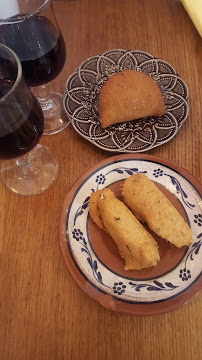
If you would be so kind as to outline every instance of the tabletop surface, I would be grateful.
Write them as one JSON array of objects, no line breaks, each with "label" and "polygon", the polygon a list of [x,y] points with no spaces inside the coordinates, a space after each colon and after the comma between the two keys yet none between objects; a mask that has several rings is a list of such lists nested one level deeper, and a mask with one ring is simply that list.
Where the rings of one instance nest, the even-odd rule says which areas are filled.
[{"label": "tabletop surface", "polygon": [[[79,288],[70,275],[63,260],[59,244],[59,222],[62,205],[66,195],[80,175],[98,162],[113,155],[109,152],[99,149],[79,135],[70,124],[64,131],[52,136],[43,136],[40,142],[50,148],[58,157],[60,164],[60,173],[55,183],[46,191],[40,195],[29,197],[18,196],[10,192],[0,182],[0,346],[0,360],[47,359],[139,359],[170,359],[199,360],[201,352],[202,322],[202,294],[198,295],[187,304],[169,313],[153,316],[130,316],[108,310],[90,298]],[[197,180],[201,182],[200,157],[200,135],[202,108],[202,40],[179,0],[82,0],[53,1],[55,13],[66,43],[67,59],[61,74],[49,85],[52,89],[63,92],[67,78],[84,59],[108,50],[117,48],[143,50],[172,64],[188,86],[190,95],[190,110],[188,118],[176,136],[169,142],[146,153],[172,161],[192,174]]]}]

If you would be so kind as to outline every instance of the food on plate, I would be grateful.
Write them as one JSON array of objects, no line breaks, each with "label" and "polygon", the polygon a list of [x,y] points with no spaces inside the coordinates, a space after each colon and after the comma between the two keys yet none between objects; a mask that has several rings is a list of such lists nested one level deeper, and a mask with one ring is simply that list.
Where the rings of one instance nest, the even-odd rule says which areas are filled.
[{"label": "food on plate", "polygon": [[121,257],[125,260],[125,264],[124,268],[127,270],[137,270],[151,266],[155,266],[160,259],[157,244],[151,234],[146,231],[146,230],[135,217],[123,202],[117,199],[112,191],[106,188],[106,189],[97,191],[91,195],[89,211],[93,221],[100,227],[109,233],[117,246]]},{"label": "food on plate", "polygon": [[160,90],[155,80],[146,74],[133,70],[124,70],[110,77],[102,87],[99,100],[99,110],[101,126],[104,128],[117,123],[124,122],[149,116],[162,116],[165,112],[165,104]]},{"label": "food on plate", "polygon": [[129,207],[137,218],[141,221],[146,222],[151,230],[177,247],[187,246],[191,244],[192,238],[192,231],[179,213],[166,197],[158,188],[153,181],[151,181],[143,172],[138,174],[135,174],[126,179],[123,185],[122,193],[125,204]]},{"label": "food on plate", "polygon": [[101,214],[99,209],[98,202],[100,197],[103,192],[103,190],[97,190],[97,191],[92,193],[90,197],[89,204],[89,212],[93,221],[96,223],[99,228],[103,229],[104,227],[101,217]]}]

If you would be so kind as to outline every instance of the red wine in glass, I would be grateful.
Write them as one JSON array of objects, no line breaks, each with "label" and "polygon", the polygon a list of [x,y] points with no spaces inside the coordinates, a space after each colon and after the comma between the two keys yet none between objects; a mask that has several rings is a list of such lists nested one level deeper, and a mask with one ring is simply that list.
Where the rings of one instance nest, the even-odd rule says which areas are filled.
[{"label": "red wine in glass", "polygon": [[1,165],[0,172],[3,183],[12,191],[20,195],[33,195],[38,194],[45,190],[52,185],[58,175],[59,165],[58,160],[47,147],[37,144],[42,135],[44,127],[44,116],[40,106],[37,100],[23,79],[21,62],[15,53],[8,47],[0,43],[0,155]]},{"label": "red wine in glass", "polygon": [[[10,159],[19,157],[25,154],[35,147],[39,140],[42,135],[44,126],[44,120],[42,111],[40,107],[36,98],[32,94],[29,100],[29,103],[24,101],[26,94],[23,94],[23,89],[19,89],[20,91],[16,93],[15,100],[18,106],[14,106],[11,102],[10,106],[2,104],[1,109],[4,113],[3,119],[6,120],[0,122],[0,159]],[[13,86],[13,82],[0,78],[0,100],[4,96],[10,91]]]},{"label": "red wine in glass", "polygon": [[24,79],[29,86],[41,86],[51,81],[59,75],[64,65],[66,57],[66,50],[63,38],[61,33],[57,31],[53,24],[46,18],[42,16],[35,16],[24,21],[0,25],[0,41],[13,50],[18,56],[21,61]]},{"label": "red wine in glass", "polygon": [[1,18],[0,12],[0,42],[13,50],[19,58],[22,64],[23,76],[28,86],[34,87],[34,92],[38,99],[43,111],[44,117],[44,130],[43,134],[54,134],[63,130],[68,126],[69,121],[65,115],[63,107],[63,94],[53,91],[47,91],[45,85],[55,79],[62,70],[66,59],[66,47],[59,26],[58,26],[51,0],[15,0],[17,7],[14,12],[14,15],[8,18]]}]

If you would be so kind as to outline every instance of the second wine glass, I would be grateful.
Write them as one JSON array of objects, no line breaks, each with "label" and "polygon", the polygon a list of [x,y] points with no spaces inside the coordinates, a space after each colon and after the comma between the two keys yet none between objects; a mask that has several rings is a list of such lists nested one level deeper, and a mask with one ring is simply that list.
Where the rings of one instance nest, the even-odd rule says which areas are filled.
[{"label": "second wine glass", "polygon": [[59,169],[59,164],[57,159],[53,153],[46,147],[38,144],[43,132],[44,126],[44,118],[43,113],[37,100],[24,81],[22,74],[21,62],[13,51],[0,43],[0,160],[3,160],[1,166],[0,172],[3,183],[12,191],[20,195],[33,195],[38,194],[49,188],[53,184],[57,177]]},{"label": "second wine glass", "polygon": [[12,0],[12,5],[6,10],[4,5],[3,19],[0,19],[0,42],[12,49],[18,56],[21,61],[23,74],[24,79],[29,87],[34,87],[33,90],[39,101],[43,111],[45,120],[44,123],[44,134],[53,134],[61,131],[68,126],[69,122],[64,114],[62,101],[63,95],[52,91],[48,91],[45,85],[57,77],[62,70],[66,59],[66,50],[64,40],[56,20],[51,0],[19,0]]}]

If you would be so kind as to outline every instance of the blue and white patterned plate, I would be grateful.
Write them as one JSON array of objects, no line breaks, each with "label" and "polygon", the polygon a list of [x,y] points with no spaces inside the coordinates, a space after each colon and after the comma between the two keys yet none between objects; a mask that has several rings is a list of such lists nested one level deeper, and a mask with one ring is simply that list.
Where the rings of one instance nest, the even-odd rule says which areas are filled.
[{"label": "blue and white patterned plate", "polygon": [[[128,304],[134,304],[134,308],[129,313],[138,313],[137,306],[165,303],[172,299],[176,302],[176,299],[193,287],[196,294],[199,290],[197,284],[201,286],[202,254],[202,228],[201,199],[197,182],[193,177],[184,170],[178,168],[169,163],[150,155],[144,156],[123,155],[110,158],[97,165],[82,176],[73,187],[64,206],[61,225],[62,231],[61,245],[64,259],[68,253],[67,265],[71,273],[72,267],[76,267],[79,276],[92,287],[90,295],[92,297],[93,289],[98,293],[111,296],[115,304],[108,306],[103,302],[104,306],[114,309],[116,302],[122,303],[123,309],[118,311],[124,311],[124,307]],[[193,239],[191,246],[178,249],[161,239],[156,239],[161,249],[160,254],[161,258],[159,264],[155,267],[139,271],[125,271],[123,261],[119,256],[112,239],[102,230],[96,228],[89,216],[89,197],[92,192],[107,187],[115,188],[118,196],[122,182],[131,175],[140,172],[144,173],[159,186],[172,198],[192,229]],[[162,311],[155,310],[155,313],[169,311],[165,304]],[[80,284],[80,280],[73,274],[76,281]],[[86,284],[83,289],[88,293]],[[194,295],[192,290],[190,298]],[[154,311],[150,308],[150,314]]]},{"label": "blue and white patterned plate", "polygon": [[[64,103],[64,107],[74,129],[83,137],[98,147],[112,152],[131,153],[144,152],[161,145],[172,139],[177,133],[187,118],[188,112],[188,88],[172,66],[165,61],[154,57],[154,56],[143,51],[135,50],[114,49],[103,53],[85,60],[68,79],[65,88]],[[102,86],[113,74],[128,69],[136,70],[152,77],[157,83],[162,93],[167,111],[163,117],[148,117],[141,119],[114,125],[103,130],[100,124],[99,113],[99,97]]]}]

